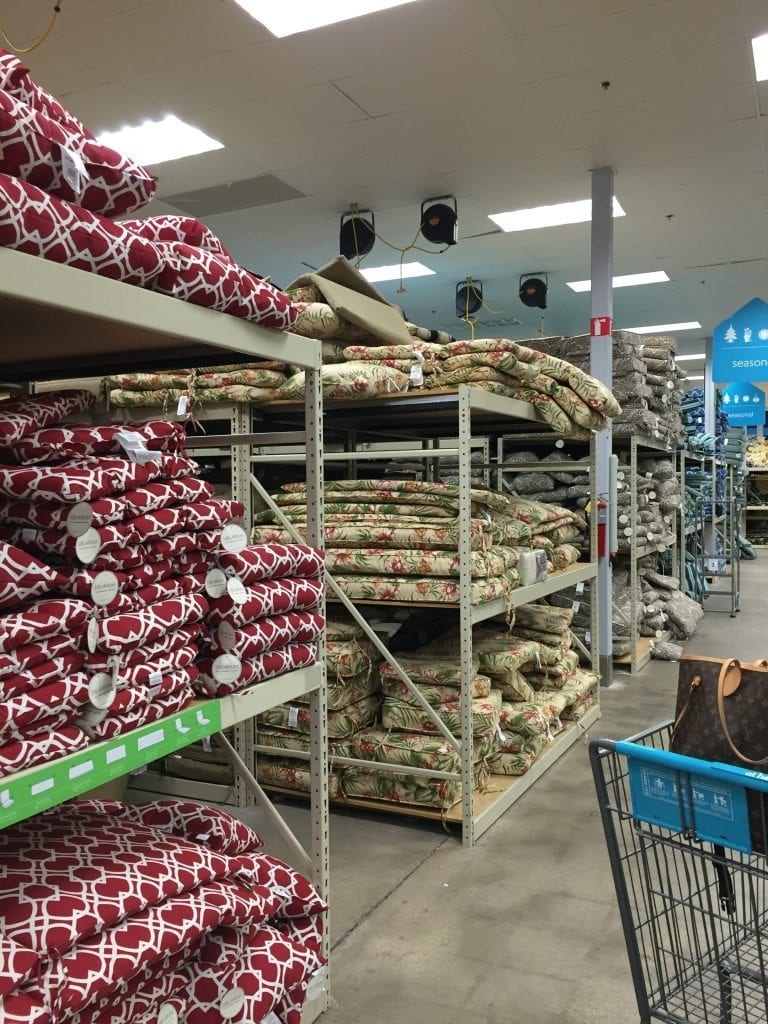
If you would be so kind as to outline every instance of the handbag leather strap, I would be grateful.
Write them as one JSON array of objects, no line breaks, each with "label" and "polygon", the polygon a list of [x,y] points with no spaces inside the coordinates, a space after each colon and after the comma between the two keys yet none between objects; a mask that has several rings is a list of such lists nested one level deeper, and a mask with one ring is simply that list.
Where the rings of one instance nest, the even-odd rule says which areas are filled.
[{"label": "handbag leather strap", "polygon": [[[741,663],[734,659],[723,663],[719,675],[718,681],[717,700],[718,712],[724,736],[734,755],[741,761],[750,765],[761,765],[768,764],[768,756],[760,759],[752,759],[743,754],[734,743],[727,723],[725,701],[727,696],[735,692],[738,688],[739,682],[729,690],[728,674],[737,669],[741,673]],[[768,662],[762,661],[751,667],[765,671],[768,667]]]}]

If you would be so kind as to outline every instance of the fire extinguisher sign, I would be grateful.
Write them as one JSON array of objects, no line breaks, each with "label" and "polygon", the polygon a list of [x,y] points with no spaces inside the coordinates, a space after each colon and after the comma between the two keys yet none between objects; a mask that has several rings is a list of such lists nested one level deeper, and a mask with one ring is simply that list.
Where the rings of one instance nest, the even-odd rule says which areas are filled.
[{"label": "fire extinguisher sign", "polygon": [[613,331],[613,322],[611,317],[605,316],[601,317],[592,317],[591,322],[590,333],[592,337],[608,337],[612,335]]}]

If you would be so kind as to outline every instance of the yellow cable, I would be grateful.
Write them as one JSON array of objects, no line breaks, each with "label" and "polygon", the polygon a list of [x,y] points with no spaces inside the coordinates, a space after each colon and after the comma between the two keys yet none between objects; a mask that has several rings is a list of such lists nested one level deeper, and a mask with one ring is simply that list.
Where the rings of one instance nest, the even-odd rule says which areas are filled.
[{"label": "yellow cable", "polygon": [[28,54],[34,51],[45,42],[53,30],[61,10],[61,2],[55,3],[46,30],[40,38],[30,46],[26,47],[19,46],[12,41],[0,23],[0,35],[9,49],[19,54]]}]

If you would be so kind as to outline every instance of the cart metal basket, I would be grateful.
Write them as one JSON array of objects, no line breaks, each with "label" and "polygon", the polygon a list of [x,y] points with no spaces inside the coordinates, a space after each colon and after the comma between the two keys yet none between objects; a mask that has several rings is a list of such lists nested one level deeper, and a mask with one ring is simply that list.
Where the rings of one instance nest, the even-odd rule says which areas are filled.
[{"label": "cart metal basket", "polygon": [[768,849],[765,807],[768,803],[760,794],[768,793],[768,775],[672,754],[667,751],[671,722],[622,742],[596,740],[590,744],[590,755],[641,1023],[661,1020],[670,1024],[766,1024],[768,1017],[768,867],[765,856],[752,851]]}]

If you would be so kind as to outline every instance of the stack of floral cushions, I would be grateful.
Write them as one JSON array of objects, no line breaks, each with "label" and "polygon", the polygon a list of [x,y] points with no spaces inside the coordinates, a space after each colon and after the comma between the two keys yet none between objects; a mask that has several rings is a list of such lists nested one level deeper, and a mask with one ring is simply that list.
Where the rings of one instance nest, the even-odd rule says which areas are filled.
[{"label": "stack of floral cushions", "polygon": [[247,1024],[273,1016],[281,1024],[298,1024],[309,979],[324,964],[321,946],[325,905],[311,885],[287,865],[259,852],[260,838],[246,826],[222,812],[200,805],[167,801],[141,806],[88,801],[65,805],[0,833],[0,916],[2,920],[0,1002],[4,1020],[16,1024],[62,1024],[67,1021],[145,1024],[165,1019],[173,1007],[188,1024],[218,1024],[226,1019]]}]

